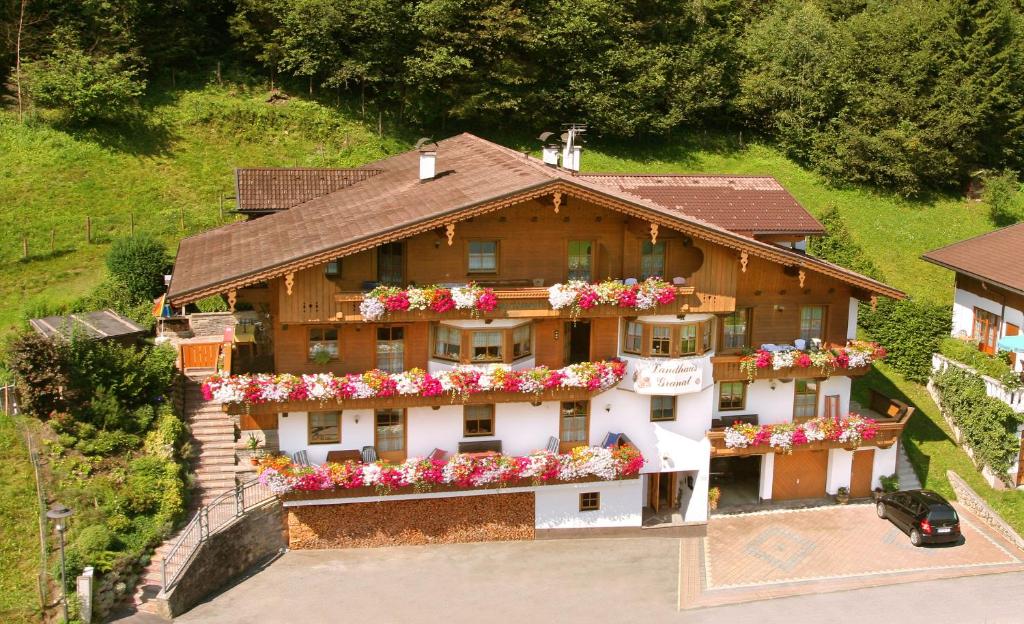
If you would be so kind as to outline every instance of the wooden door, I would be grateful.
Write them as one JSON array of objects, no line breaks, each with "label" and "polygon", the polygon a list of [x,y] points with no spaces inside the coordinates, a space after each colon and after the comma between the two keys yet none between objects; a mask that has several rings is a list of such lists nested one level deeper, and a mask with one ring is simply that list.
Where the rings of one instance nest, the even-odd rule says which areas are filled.
[{"label": "wooden door", "polygon": [[772,494],[773,500],[787,500],[809,498],[821,498],[826,496],[826,479],[828,460],[828,450],[820,451],[800,451],[788,455],[782,454],[775,454]]},{"label": "wooden door", "polygon": [[[1005,336],[1014,336],[1019,335],[1020,331],[1020,327],[1011,323],[1006,323],[1006,327]],[[1010,359],[1011,367],[1016,368],[1017,358],[1018,357],[1016,352],[1010,352]]]},{"label": "wooden door", "polygon": [[660,502],[660,473],[653,473],[648,475],[648,503],[655,513],[659,512]]},{"label": "wooden door", "polygon": [[394,463],[404,462],[407,457],[406,444],[406,409],[382,409],[375,411],[374,438],[376,449],[379,459]]},{"label": "wooden door", "polygon": [[1024,437],[1021,441],[1021,446],[1019,454],[1018,465],[1018,472],[1016,484],[1018,485],[1024,485]]},{"label": "wooden door", "polygon": [[196,368],[208,368],[215,369],[218,361],[221,344],[220,342],[210,342],[208,343],[185,343],[181,345],[182,368],[184,370]]},{"label": "wooden door", "polygon": [[678,494],[679,486],[678,479],[679,473],[673,472],[668,474],[668,505],[671,510],[678,506]]},{"label": "wooden door", "polygon": [[850,497],[858,498],[869,497],[871,494],[871,488],[873,473],[874,449],[866,449],[854,452],[851,473]]}]

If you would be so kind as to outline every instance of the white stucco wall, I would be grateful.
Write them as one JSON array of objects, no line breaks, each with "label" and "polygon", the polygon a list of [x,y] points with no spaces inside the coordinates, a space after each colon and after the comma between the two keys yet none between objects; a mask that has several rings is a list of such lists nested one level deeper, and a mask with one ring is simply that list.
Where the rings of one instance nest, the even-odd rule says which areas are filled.
[{"label": "white stucco wall", "polygon": [[[537,529],[554,529],[616,527],[640,527],[642,522],[643,492],[642,479],[631,479],[621,481],[597,482],[536,487],[535,492],[535,525]],[[595,511],[579,512],[579,495],[585,492],[600,492],[600,509]]]},{"label": "white stucco wall", "polygon": [[857,329],[859,306],[859,301],[855,298],[850,297],[848,305],[848,318],[847,339],[850,340],[856,339],[857,335]]},{"label": "white stucco wall", "polygon": [[898,445],[894,444],[887,449],[875,448],[873,465],[872,490],[881,486],[880,478],[883,476],[888,476],[896,473],[897,469]]},{"label": "white stucco wall", "polygon": [[[728,418],[733,416],[757,414],[759,424],[778,424],[792,421],[795,395],[795,380],[785,383],[779,380],[757,380],[747,386],[746,406],[744,410],[721,412],[718,408],[718,391],[717,383],[712,394],[712,413],[715,418]],[[824,415],[826,396],[839,395],[840,414],[844,415],[850,412],[851,377],[836,375],[821,382],[818,398],[818,415]]]},{"label": "white stucco wall", "polygon": [[775,453],[768,453],[762,456],[762,462],[761,466],[759,496],[766,501],[772,498],[773,477]]},{"label": "white stucco wall", "polygon": [[852,465],[854,452],[843,449],[831,449],[829,453],[826,480],[826,491],[828,494],[835,495],[840,487],[850,488],[852,473]]},{"label": "white stucco wall", "polygon": [[310,463],[324,463],[328,452],[333,450],[360,449],[364,446],[374,444],[373,427],[373,410],[347,410],[342,413],[340,443],[332,444],[308,444],[308,414],[304,412],[289,412],[287,416],[278,416],[279,430],[278,428],[280,451],[289,455],[301,450],[306,449]]},{"label": "white stucco wall", "polygon": [[1003,318],[1003,325],[1000,329],[1000,336],[1005,336],[1005,324],[1010,323],[1020,327],[1024,327],[1024,312],[1015,308],[1008,306],[1004,308],[1002,302],[996,299],[987,299],[958,288],[954,293],[954,299],[952,325],[952,336],[972,336],[973,330],[974,307],[978,307]]}]

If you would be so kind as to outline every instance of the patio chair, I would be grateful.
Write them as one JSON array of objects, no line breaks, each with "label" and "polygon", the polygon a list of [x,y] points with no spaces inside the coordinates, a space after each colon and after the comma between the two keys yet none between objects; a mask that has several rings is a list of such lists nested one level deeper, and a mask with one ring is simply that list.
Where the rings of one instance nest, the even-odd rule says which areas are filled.
[{"label": "patio chair", "polygon": [[361,452],[362,462],[368,464],[373,463],[378,461],[378,456],[375,447],[371,446],[364,446]]},{"label": "patio chair", "polygon": [[680,287],[685,285],[687,280],[683,277],[677,277],[679,276],[672,278],[672,282],[674,286]]},{"label": "patio chair", "polygon": [[550,436],[545,450],[552,453],[559,453],[560,441],[558,437],[552,436]]},{"label": "patio chair", "polygon": [[623,434],[618,433],[607,432],[600,445],[601,448],[615,448]]},{"label": "patio chair", "polygon": [[308,455],[306,450],[302,450],[297,452],[292,455],[292,459],[295,464],[299,466],[305,467],[309,465]]},{"label": "patio chair", "polygon": [[802,351],[806,350],[806,346],[807,342],[805,339],[796,339],[793,341],[795,348]]},{"label": "patio chair", "polygon": [[624,280],[624,284],[627,286],[633,286],[638,284],[638,282],[637,278],[636,278],[631,277]]}]

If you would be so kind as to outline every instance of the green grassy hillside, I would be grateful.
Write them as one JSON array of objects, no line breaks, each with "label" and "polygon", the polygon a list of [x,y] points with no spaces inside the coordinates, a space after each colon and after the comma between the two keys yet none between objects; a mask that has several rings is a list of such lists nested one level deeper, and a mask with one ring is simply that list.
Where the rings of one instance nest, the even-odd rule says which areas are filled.
[{"label": "green grassy hillside", "polygon": [[[5,205],[0,217],[0,328],[6,331],[40,301],[61,302],[82,294],[102,279],[102,259],[112,238],[127,233],[134,215],[136,231],[153,233],[173,245],[179,237],[220,224],[220,195],[232,195],[234,166],[354,166],[409,147],[411,136],[377,135],[375,125],[360,122],[356,112],[294,97],[278,104],[266,104],[264,91],[239,86],[153,91],[136,120],[123,126],[85,130],[59,129],[37,119],[23,125],[8,113],[0,113],[0,193]],[[925,201],[911,201],[858,189],[833,189],[770,146],[756,143],[738,147],[718,138],[658,147],[592,145],[583,156],[585,171],[762,173],[774,175],[815,215],[835,204],[842,211],[852,233],[896,287],[929,299],[947,302],[951,296],[952,275],[917,259],[923,251],[991,229],[984,205],[941,196]],[[92,219],[93,244],[86,241],[86,216]],[[23,237],[29,239],[29,258],[23,260]],[[51,230],[56,244],[51,254]]]},{"label": "green grassy hillside", "polygon": [[14,425],[9,416],[0,412],[0,528],[0,589],[0,621],[11,624],[37,621],[39,599],[37,583],[39,543],[38,524],[38,507],[32,468],[25,449],[17,436]]}]

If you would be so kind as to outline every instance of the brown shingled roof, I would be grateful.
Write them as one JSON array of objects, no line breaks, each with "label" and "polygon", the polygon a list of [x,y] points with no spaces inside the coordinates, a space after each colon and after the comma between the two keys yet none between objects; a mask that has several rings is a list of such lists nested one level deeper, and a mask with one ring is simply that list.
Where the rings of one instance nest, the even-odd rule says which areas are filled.
[{"label": "brown shingled roof", "polygon": [[268,212],[288,209],[310,200],[342,189],[380,173],[379,169],[359,168],[355,169],[315,168],[238,168],[236,172],[236,184],[237,210],[241,212]]},{"label": "brown shingled roof", "polygon": [[769,176],[612,174],[588,175],[579,176],[599,184],[611,186],[629,194],[652,201],[664,207],[738,233],[751,234],[783,234],[819,235],[825,233],[824,227],[777,181]]},{"label": "brown shingled roof", "polygon": [[1019,257],[1024,248],[1024,223],[1020,223],[924,253],[922,258],[932,263],[982,279],[1018,292],[1024,293],[1024,271]]},{"label": "brown shingled roof", "polygon": [[421,183],[418,176],[419,155],[415,149],[366,166],[382,172],[359,183],[256,220],[234,223],[181,240],[168,298],[177,306],[207,295],[255,283],[439,227],[516,202],[557,192],[575,193],[628,214],[659,221],[668,227],[787,265],[799,265],[838,278],[871,292],[902,299],[903,292],[830,263],[729,231],[719,225],[683,213],[644,198],[543,163],[521,153],[466,133],[438,142],[438,172],[435,178]]}]

